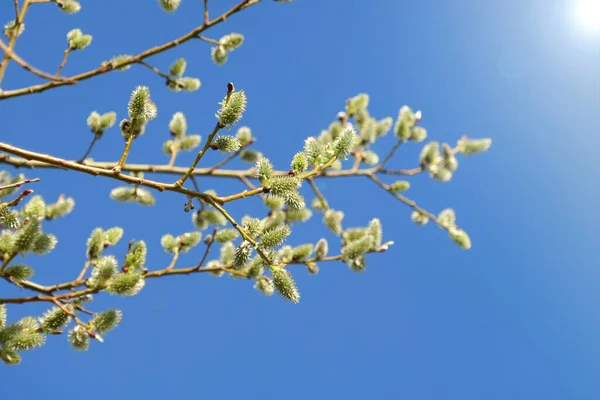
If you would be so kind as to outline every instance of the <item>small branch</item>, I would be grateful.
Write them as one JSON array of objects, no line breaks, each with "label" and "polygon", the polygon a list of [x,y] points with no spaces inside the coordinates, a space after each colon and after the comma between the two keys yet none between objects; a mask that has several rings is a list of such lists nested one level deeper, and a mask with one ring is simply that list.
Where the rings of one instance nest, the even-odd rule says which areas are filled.
[{"label": "small branch", "polygon": [[213,231],[211,236],[212,238],[208,243],[207,241],[206,246],[205,251],[200,261],[197,266],[198,269],[202,268],[207,258],[211,248],[214,242],[215,242],[214,237],[219,229],[216,226]]},{"label": "small branch", "polygon": [[123,152],[120,159],[115,167],[113,167],[113,172],[117,174],[120,174],[122,167],[122,166],[125,162],[127,158],[133,141],[135,137],[133,133],[130,133],[125,145]]},{"label": "small branch", "polygon": [[172,144],[170,149],[171,151],[171,156],[168,164],[166,164],[170,167],[174,166],[177,156],[179,152],[179,138],[175,138]]},{"label": "small branch", "polygon": [[77,83],[67,78],[62,78],[58,76],[60,72],[53,76],[32,66],[25,61],[21,58],[12,50],[0,39],[0,48],[4,52],[5,56],[15,61],[19,65],[26,70],[42,78],[47,79],[51,81],[62,82],[72,84]]},{"label": "small branch", "polygon": [[84,279],[85,275],[91,264],[91,261],[89,260],[85,262],[83,267],[80,273],[76,279],[75,281],[78,282],[83,282],[83,277]]},{"label": "small branch", "polygon": [[192,174],[195,168],[206,152],[210,146],[214,138],[218,132],[223,126],[218,122],[212,132],[209,136],[207,141],[202,149],[198,154],[192,164],[182,177],[173,184],[178,187],[182,187],[185,182]]},{"label": "small branch", "polygon": [[221,205],[213,201],[209,203],[221,213],[240,234],[244,240],[248,242],[254,247],[258,254],[263,260],[267,265],[272,266],[269,258],[259,246],[259,245],[255,240],[251,238],[248,234],[235,220]]},{"label": "small branch", "polygon": [[390,186],[385,184],[374,175],[370,174],[369,177],[374,183],[389,193],[402,203],[408,206],[414,210],[427,217],[441,228],[449,232],[449,226],[447,226],[440,224],[436,216],[424,209],[417,205],[415,201],[411,200],[404,196],[400,194],[390,190]]},{"label": "small branch", "polygon": [[[26,288],[37,291],[47,295],[40,295],[18,298],[10,298],[0,299],[0,304],[23,304],[33,302],[52,302],[69,299],[76,299],[91,294],[97,293],[101,291],[100,289],[86,289],[59,295],[52,295],[53,291],[68,289],[73,289],[84,286],[83,283],[74,281],[50,287],[41,286],[28,281],[20,282]],[[246,274],[238,270],[231,268],[231,264],[225,264],[209,267],[199,267],[196,265],[191,267],[175,269],[162,269],[149,272],[144,275],[145,279],[159,278],[165,276],[185,275],[199,273],[223,271],[237,276],[246,277]],[[310,262],[329,262],[343,260],[343,255],[337,255],[320,258],[315,257],[304,260],[291,260],[284,265],[305,265]],[[381,246],[371,250],[367,253],[378,253],[387,251],[394,242],[387,242]],[[63,289],[55,289],[60,286]]]},{"label": "small branch", "polygon": [[161,77],[166,79],[169,80],[169,76],[166,74],[162,72],[157,68],[147,63],[142,60],[138,61],[137,62],[137,63],[149,69]]},{"label": "small branch", "polygon": [[[208,0],[204,0],[204,25],[207,25],[209,22],[209,13],[208,4]],[[18,0],[14,0],[16,1]]]},{"label": "small branch", "polygon": [[179,249],[177,248],[174,253],[173,257],[170,263],[170,264],[164,269],[168,271],[173,269],[179,256]]},{"label": "small branch", "polygon": [[312,177],[307,179],[309,183],[309,184],[317,197],[321,202],[326,211],[329,207],[328,203],[320,191],[313,178]]},{"label": "small branch", "polygon": [[[0,84],[1,84],[5,75],[5,72],[12,54],[14,56],[13,49],[14,49],[20,28],[24,21],[30,2],[30,0],[24,0],[23,4],[18,15],[17,15],[15,19],[15,23],[13,29],[14,34],[11,35],[7,48],[8,51],[4,51],[4,56],[0,64]],[[0,98],[2,97],[0,94]]]},{"label": "small branch", "polygon": [[0,150],[23,157],[27,159],[41,161],[55,166],[85,173],[96,176],[100,175],[125,182],[155,189],[159,191],[170,191],[180,193],[192,197],[196,197],[204,201],[212,200],[220,204],[221,200],[208,194],[198,192],[171,184],[138,178],[123,174],[115,174],[112,170],[103,168],[91,167],[87,165],[62,159],[48,155],[37,153],[22,149],[0,142]]},{"label": "small branch", "polygon": [[376,172],[389,175],[394,175],[411,176],[416,175],[423,172],[425,168],[421,167],[405,170],[389,170],[383,169],[379,171]]},{"label": "small branch", "polygon": [[250,146],[253,142],[252,140],[242,146],[236,151],[230,154],[224,159],[218,163],[208,169],[209,172],[213,172],[215,170],[219,169],[238,156],[245,149]]},{"label": "small branch", "polygon": [[10,184],[2,186],[0,186],[0,191],[3,190],[20,187],[28,183],[39,182],[41,178],[34,178],[32,179],[27,179]]},{"label": "small branch", "polygon": [[[199,186],[195,177],[192,175],[190,179],[191,180],[193,185],[196,192],[200,192]],[[198,202],[201,210],[204,209],[205,206],[203,202],[198,199]]]},{"label": "small branch", "polygon": [[19,7],[18,0],[13,0],[15,13],[15,23],[19,23]]},{"label": "small branch", "polygon": [[211,44],[218,45],[220,44],[218,40],[213,39],[205,37],[206,36],[198,35],[197,38],[201,40]]},{"label": "small branch", "polygon": [[355,154],[355,161],[353,165],[352,170],[354,171],[358,170],[359,167],[363,157],[364,149],[364,145],[360,145],[359,149],[358,150]]},{"label": "small branch", "polygon": [[63,58],[55,75],[55,79],[60,76],[61,73],[66,63],[71,52],[71,48],[67,48],[64,52]]},{"label": "small branch", "polygon": [[[233,15],[247,8],[260,3],[261,0],[244,0],[239,3],[218,17],[193,29],[179,38],[173,40],[165,43],[158,46],[152,47],[117,64],[108,66],[103,66],[69,77],[69,81],[79,82],[85,80],[119,69],[128,65],[133,64],[157,54],[164,52],[198,36],[200,34],[210,28],[223,22]],[[4,91],[0,95],[0,100],[15,97],[37,93],[63,86],[68,82],[60,82],[52,81],[47,83],[26,87],[14,90]],[[30,0],[26,0],[21,10],[21,23],[23,20],[24,15]],[[6,62],[2,62],[0,66],[0,83],[6,67]],[[9,48],[13,49],[13,45],[9,43]]]},{"label": "small branch", "polygon": [[0,272],[3,272],[4,270],[8,265],[17,255],[16,251],[15,253],[11,253],[7,258],[3,260],[2,264],[0,266]]},{"label": "small branch", "polygon": [[[257,195],[265,191],[265,186],[260,187],[249,191],[248,190],[224,197],[218,197],[222,204],[226,203],[243,198],[252,196]],[[298,177],[301,181],[317,175],[328,168],[336,161],[337,157],[332,157],[331,159],[321,166],[314,168],[311,172],[306,172]]]},{"label": "small branch", "polygon": [[96,143],[100,138],[100,136],[96,134],[94,134],[94,137],[91,142],[87,150],[84,154],[78,161],[79,163],[83,163],[85,159],[89,156],[92,151],[93,148]]},{"label": "small branch", "polygon": [[18,197],[7,203],[6,204],[7,207],[13,207],[19,205],[22,200],[25,197],[34,192],[32,191],[34,190],[26,189],[28,190],[24,190]]},{"label": "small branch", "polygon": [[377,171],[378,171],[382,170],[387,162],[393,157],[400,146],[402,145],[403,141],[399,140],[392,148],[389,152],[375,169]]},{"label": "small branch", "polygon": [[72,312],[67,308],[59,301],[56,299],[52,299],[51,302],[55,304],[57,306],[64,312],[73,318],[73,319],[78,325],[83,326],[87,328],[87,324],[80,320],[74,312]]}]

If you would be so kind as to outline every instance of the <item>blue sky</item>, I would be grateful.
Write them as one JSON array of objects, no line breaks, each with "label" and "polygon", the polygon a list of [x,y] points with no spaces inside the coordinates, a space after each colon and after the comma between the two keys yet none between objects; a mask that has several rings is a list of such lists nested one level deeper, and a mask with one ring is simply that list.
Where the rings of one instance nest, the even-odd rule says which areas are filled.
[{"label": "blue sky", "polygon": [[[317,277],[298,269],[295,273],[303,298],[297,306],[256,293],[249,282],[205,276],[178,277],[151,282],[137,298],[97,297],[97,309],[116,305],[124,311],[123,325],[84,355],[70,350],[64,337],[52,337],[44,348],[24,354],[24,364],[0,371],[0,398],[34,399],[84,395],[88,399],[142,395],[148,399],[191,396],[214,398],[481,399],[597,399],[600,395],[600,258],[591,245],[597,242],[599,173],[594,161],[600,144],[600,35],[582,29],[574,20],[574,1],[544,0],[468,1],[297,1],[289,5],[266,1],[206,33],[215,38],[230,32],[243,32],[247,40],[222,68],[211,63],[208,44],[192,41],[150,61],[165,70],[176,57],[186,56],[189,73],[202,79],[202,89],[193,93],[171,93],[153,73],[139,67],[44,93],[0,102],[0,141],[68,158],[80,157],[91,138],[84,121],[91,110],[116,111],[122,118],[130,91],[137,85],[149,85],[160,113],[143,137],[135,142],[130,162],[167,162],[160,145],[168,136],[167,125],[174,111],[184,111],[191,130],[206,137],[228,80],[248,93],[249,105],[243,121],[258,136],[257,148],[283,169],[307,137],[327,127],[348,97],[363,92],[371,94],[371,115],[394,118],[402,104],[421,110],[431,139],[453,143],[463,135],[494,138],[491,152],[463,160],[451,183],[444,184],[417,175],[408,194],[433,213],[452,206],[474,242],[471,251],[461,251],[435,226],[418,227],[410,222],[410,210],[364,180],[322,181],[321,188],[333,207],[346,211],[346,226],[364,225],[375,215],[382,218],[386,239],[397,243],[388,253],[368,257],[368,271],[357,275],[342,264],[323,264]],[[166,15],[154,2],[84,1],[81,13],[68,17],[47,3],[33,6],[16,49],[19,55],[42,69],[54,70],[60,62],[67,30],[78,27],[95,36],[90,49],[72,55],[64,71],[67,75],[90,69],[115,54],[134,53],[185,33],[201,22],[201,1],[184,0],[178,12]],[[170,261],[158,246],[161,234],[185,232],[193,228],[177,194],[161,194],[155,209],[116,204],[107,197],[114,182],[70,172],[33,171],[29,175],[43,178],[34,188],[50,200],[65,192],[78,201],[73,214],[46,227],[60,238],[52,255],[34,259],[39,282],[50,283],[73,278],[85,260],[85,239],[94,227],[123,226],[126,239],[144,239],[150,244],[150,268],[161,268]],[[99,160],[117,159],[124,143],[115,129],[100,141],[92,156]],[[289,243],[298,244],[329,236],[316,219],[295,231]],[[37,82],[35,78],[11,64],[2,87],[8,90]],[[404,147],[390,166],[401,168],[416,166],[420,145]],[[236,183],[210,180],[205,185],[227,194],[243,188]],[[39,305],[9,307],[12,318],[44,311]],[[261,212],[254,200],[232,204],[232,213]],[[1,21],[12,18],[11,2],[0,5]],[[200,256],[197,250],[182,258],[181,265],[192,265]],[[235,4],[230,0],[215,2],[215,12]],[[177,163],[188,166],[194,156],[186,154]],[[114,250],[122,256],[127,240]],[[394,143],[390,137],[379,150]],[[1,293],[15,293],[4,285]]]}]

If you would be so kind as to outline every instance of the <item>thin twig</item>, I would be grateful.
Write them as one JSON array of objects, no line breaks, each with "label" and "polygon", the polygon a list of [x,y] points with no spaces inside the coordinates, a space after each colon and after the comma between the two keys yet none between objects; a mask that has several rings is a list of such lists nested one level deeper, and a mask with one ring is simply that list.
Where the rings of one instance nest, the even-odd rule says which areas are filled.
[{"label": "thin twig", "polygon": [[307,179],[309,183],[309,184],[317,197],[320,201],[322,205],[325,210],[329,209],[329,207],[328,203],[325,198],[320,191],[313,178],[312,177]]},{"label": "thin twig", "polygon": [[67,48],[64,52],[63,58],[55,75],[55,78],[60,76],[61,73],[66,63],[71,52],[71,48]]},{"label": "thin twig", "polygon": [[0,150],[23,157],[27,159],[41,161],[55,166],[77,171],[96,176],[100,175],[132,184],[136,184],[155,189],[159,191],[171,191],[187,195],[191,197],[196,197],[204,201],[213,200],[219,203],[222,201],[208,194],[198,192],[174,185],[135,177],[123,174],[115,174],[112,170],[87,166],[87,165],[62,159],[48,155],[33,152],[22,149],[0,142]]},{"label": "thin twig", "polygon": [[[53,302],[63,300],[77,299],[90,294],[98,293],[102,289],[94,288],[90,288],[58,295],[52,295],[55,291],[62,290],[70,290],[85,286],[82,282],[73,281],[58,285],[49,287],[41,286],[32,282],[26,281],[22,281],[22,286],[46,295],[39,295],[17,298],[8,298],[0,299],[0,304],[23,304],[33,302]],[[235,275],[244,277],[246,274],[240,270],[233,269],[229,263],[215,266],[198,268],[198,264],[191,267],[167,270],[167,268],[148,272],[144,275],[145,279],[159,278],[165,276],[185,275],[199,273],[223,271]],[[312,262],[326,262],[339,261],[343,259],[343,255],[339,254],[338,255],[319,258],[315,257],[304,260],[291,260],[284,265],[305,265]],[[387,251],[394,242],[389,242],[369,251],[368,253],[378,253]]]},{"label": "thin twig", "polygon": [[53,298],[52,303],[53,303],[58,306],[61,310],[73,318],[73,319],[77,324],[82,326],[87,327],[87,324],[80,320],[75,313],[71,311],[66,307],[58,300]]},{"label": "thin twig", "polygon": [[201,151],[200,150],[191,166],[187,170],[184,174],[179,180],[174,183],[175,186],[182,187],[185,182],[192,174],[197,165],[204,155],[210,146],[214,138],[220,129],[223,127],[219,121],[209,136],[207,141]]},{"label": "thin twig", "polygon": [[84,154],[78,161],[79,163],[83,163],[84,160],[89,156],[92,151],[93,148],[96,143],[100,138],[100,135],[95,134],[87,150]]},{"label": "thin twig", "polygon": [[252,144],[253,142],[251,139],[249,142],[242,146],[236,151],[230,154],[224,159],[218,163],[208,169],[209,172],[212,172],[218,169],[219,169],[238,156],[239,156],[241,152]]},{"label": "thin twig", "polygon": [[[193,29],[179,38],[148,49],[134,56],[128,58],[118,63],[107,65],[72,76],[66,79],[78,82],[92,78],[143,60],[151,56],[161,53],[177,46],[189,40],[193,39],[206,30],[224,21],[233,15],[251,6],[258,4],[262,0],[244,0],[239,3],[218,17]],[[63,86],[68,83],[55,81],[46,83],[22,88],[14,90],[4,91],[0,94],[0,100],[20,96],[41,92]],[[5,63],[0,68],[0,83],[4,73]],[[26,5],[30,4],[26,1],[21,12],[23,16]],[[12,49],[10,42],[8,46]]]},{"label": "thin twig", "polygon": [[78,282],[83,282],[83,278],[84,278],[87,271],[91,265],[91,261],[89,260],[85,262],[83,267],[80,273],[76,279],[75,281]]},{"label": "thin twig", "polygon": [[167,79],[169,79],[169,76],[166,74],[162,72],[157,68],[149,64],[144,61],[141,60],[137,62],[137,63],[144,66],[152,71],[161,77]]},{"label": "thin twig", "polygon": [[32,191],[34,190],[28,189],[20,193],[18,197],[7,203],[6,204],[7,207],[13,207],[19,205],[22,200],[25,197],[34,192]]},{"label": "thin twig", "polygon": [[3,190],[20,187],[28,183],[39,182],[41,178],[34,178],[32,179],[27,179],[10,184],[2,186],[0,186],[0,191]]},{"label": "thin twig", "polygon": [[20,57],[12,50],[0,39],[0,49],[4,52],[5,56],[13,60],[20,66],[26,70],[42,78],[52,81],[62,82],[71,84],[75,84],[76,82],[67,78],[62,78],[58,76],[61,71],[54,76],[50,74],[40,70],[32,66],[25,61]]},{"label": "thin twig", "polygon": [[387,162],[393,157],[400,146],[401,146],[403,142],[404,141],[400,140],[396,142],[396,143],[375,169],[378,171],[383,169]]},{"label": "thin twig", "polygon": [[211,44],[218,45],[220,44],[218,40],[213,39],[200,35],[198,35],[197,38],[201,40]]},{"label": "thin twig", "polygon": [[200,261],[197,266],[198,269],[202,268],[207,258],[209,253],[212,246],[215,241],[214,238],[216,234],[218,231],[218,227],[214,227],[211,237],[211,240],[206,243],[206,247],[203,255]]},{"label": "thin twig", "polygon": [[19,7],[18,0],[13,0],[15,13],[15,23],[18,23],[19,21]]},{"label": "thin twig", "polygon": [[179,138],[175,138],[171,146],[170,147],[171,152],[171,156],[168,164],[167,165],[171,167],[174,166],[177,156],[179,152]]},{"label": "thin twig", "polygon": [[170,263],[170,264],[164,269],[168,271],[173,269],[179,256],[179,249],[177,248],[174,253],[173,257]]},{"label": "thin twig", "polygon": [[[13,27],[13,33],[9,39],[8,48],[9,51],[4,51],[4,56],[0,64],[0,84],[1,84],[5,75],[5,72],[9,62],[13,50],[15,46],[18,35],[20,28],[24,21],[30,2],[30,0],[24,0],[24,1],[19,13],[15,19],[15,23]],[[0,99],[2,96],[0,93]]]},{"label": "thin twig", "polygon": [[[450,226],[444,224],[440,224],[436,216],[430,212],[417,205],[417,203],[398,193],[391,190],[389,186],[385,184],[373,174],[367,176],[377,185],[389,193],[398,200],[412,209],[427,217],[441,228],[449,231]],[[456,227],[456,225],[453,226]]]},{"label": "thin twig", "polygon": [[209,13],[208,4],[208,0],[204,0],[204,25],[208,24],[209,22]]}]

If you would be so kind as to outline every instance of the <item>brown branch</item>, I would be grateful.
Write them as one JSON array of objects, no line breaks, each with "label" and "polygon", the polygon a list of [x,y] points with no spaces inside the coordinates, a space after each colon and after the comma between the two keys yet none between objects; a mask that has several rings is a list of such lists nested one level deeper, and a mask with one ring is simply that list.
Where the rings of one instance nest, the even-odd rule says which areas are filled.
[{"label": "brown branch", "polygon": [[204,20],[203,22],[205,25],[208,24],[209,20],[209,13],[208,4],[208,0],[204,0]]},{"label": "brown branch", "polygon": [[66,63],[71,52],[71,48],[68,48],[64,51],[63,58],[55,75],[55,80],[57,76],[58,77],[59,77]]},{"label": "brown branch", "polygon": [[11,51],[7,52],[4,52],[4,56],[0,64],[0,84],[2,83],[5,73],[6,69],[11,58],[10,54],[14,48],[18,35],[19,30],[24,21],[30,2],[29,0],[25,0],[19,13],[16,17],[14,26],[13,27],[13,33],[9,39],[8,48]]},{"label": "brown branch", "polygon": [[194,161],[191,166],[187,169],[181,178],[173,184],[178,187],[182,187],[185,182],[193,173],[197,165],[200,161],[208,149],[211,145],[212,141],[218,132],[223,127],[220,122],[217,122],[216,126],[208,137],[207,141],[203,147],[198,153]]},{"label": "brown branch", "polygon": [[249,142],[242,146],[236,151],[230,154],[224,159],[218,163],[208,169],[209,172],[212,172],[218,169],[219,169],[238,156],[245,149],[251,145],[252,145],[253,141],[254,140],[250,140]]},{"label": "brown branch", "polygon": [[59,77],[60,71],[54,76],[50,74],[40,70],[32,66],[20,57],[12,50],[0,39],[0,49],[4,52],[5,56],[14,61],[20,66],[26,70],[40,77],[48,80],[53,81],[71,84],[75,84],[76,82],[72,80],[67,78],[63,78]]},{"label": "brown branch", "polygon": [[[410,176],[417,175],[425,170],[421,167],[410,169],[405,169],[393,170],[383,169],[377,172],[373,168],[365,169],[361,169],[354,171],[350,169],[334,171],[332,170],[322,171],[316,178],[333,178],[342,177],[365,176],[371,173],[387,175],[395,175]],[[122,172],[135,172],[154,173],[174,175],[183,175],[188,169],[188,167],[182,167],[170,166],[167,164],[124,164],[122,168]],[[210,176],[219,177],[238,178],[242,177],[250,179],[255,179],[255,172],[253,168],[241,170],[226,170],[222,169],[210,170],[213,168],[197,168],[192,172],[191,176]],[[53,169],[61,167],[41,161],[12,157],[4,154],[0,154],[0,164],[10,165],[16,168],[48,168]],[[87,161],[82,164],[90,167],[104,169],[110,169],[115,165],[115,161]],[[289,171],[280,170],[273,173],[277,176],[287,175]]]},{"label": "brown branch", "polygon": [[[55,291],[67,289],[74,289],[84,286],[83,282],[74,281],[50,287],[41,286],[28,281],[20,282],[22,286],[39,292],[47,295],[39,295],[17,298],[10,298],[0,299],[0,304],[21,304],[33,302],[53,302],[62,300],[75,299],[87,295],[101,292],[101,289],[91,288],[81,290],[57,295],[52,295]],[[238,276],[247,277],[246,274],[236,269],[232,268],[230,264],[225,264],[216,266],[199,268],[197,265],[191,267],[175,269],[168,269],[166,268],[149,272],[144,275],[145,279],[159,278],[165,276],[187,275],[196,273],[215,272],[222,271]],[[315,257],[303,260],[293,260],[286,263],[286,265],[304,265],[314,262],[330,262],[343,260],[343,255],[338,255],[319,258]],[[368,253],[378,253],[387,251],[394,242],[387,242],[380,246],[369,251]],[[63,289],[55,289],[60,286]]]},{"label": "brown branch", "polygon": [[166,74],[162,72],[157,68],[141,60],[137,62],[137,63],[149,69],[161,77],[166,79],[169,80],[169,76]]},{"label": "brown branch", "polygon": [[3,190],[14,188],[17,188],[23,186],[24,184],[36,182],[40,181],[40,178],[35,178],[31,179],[27,179],[10,184],[2,186],[0,186],[0,191]]},{"label": "brown branch", "polygon": [[309,185],[310,185],[313,191],[317,197],[320,201],[325,210],[329,209],[329,207],[328,203],[316,184],[313,178],[308,178]]},{"label": "brown branch", "polygon": [[13,0],[15,13],[15,23],[18,23],[19,21],[19,7],[18,0]]},{"label": "brown branch", "polygon": [[26,189],[28,190],[24,190],[18,197],[11,201],[5,204],[6,206],[11,207],[17,206],[22,200],[25,197],[34,192],[30,189]]},{"label": "brown branch", "polygon": [[206,36],[198,35],[197,38],[201,40],[214,45],[218,45],[220,44],[218,40],[213,39],[205,37]]},{"label": "brown branch", "polygon": [[383,169],[388,161],[393,157],[400,146],[402,145],[403,141],[399,139],[389,152],[375,169],[378,171]]},{"label": "brown branch", "polygon": [[82,282],[84,281],[83,277],[84,278],[87,271],[92,264],[90,260],[89,260],[85,262],[83,267],[80,273],[76,279],[75,281],[78,282]]},{"label": "brown branch", "polygon": [[206,246],[205,251],[200,261],[197,266],[198,269],[202,268],[207,258],[211,248],[215,241],[214,238],[216,234],[218,231],[218,227],[215,227],[213,230],[210,241],[206,242]]},{"label": "brown branch", "polygon": [[[95,77],[140,61],[152,56],[166,51],[190,40],[195,38],[204,31],[224,21],[234,14],[251,6],[260,3],[261,0],[244,0],[239,3],[218,17],[203,24],[193,29],[189,32],[178,38],[160,45],[150,48],[138,54],[113,65],[107,65],[72,76],[66,79],[77,82]],[[46,83],[13,90],[0,92],[0,100],[34,93],[38,93],[59,87],[64,86],[67,82],[56,82],[54,81]],[[0,67],[0,82],[4,72],[2,67]],[[26,10],[27,1],[22,8]],[[12,49],[10,42],[8,46]],[[24,14],[23,9],[20,14]]]},{"label": "brown branch", "polygon": [[96,134],[95,134],[88,148],[84,154],[78,161],[78,163],[83,163],[85,159],[89,156],[92,151],[94,146],[99,139],[100,139],[100,135]]},{"label": "brown branch", "polygon": [[214,201],[221,203],[220,199],[214,198],[210,195],[187,189],[183,187],[156,181],[148,180],[127,175],[119,174],[115,174],[112,170],[93,167],[75,162],[69,161],[48,155],[29,151],[22,149],[0,142],[0,150],[31,160],[36,160],[59,167],[77,171],[96,176],[100,175],[125,182],[155,189],[159,191],[170,191],[179,193],[198,198],[204,201]]},{"label": "brown branch", "polygon": [[[415,211],[427,217],[441,228],[447,231],[451,230],[449,225],[440,224],[436,216],[430,212],[417,205],[415,201],[411,200],[404,196],[391,190],[389,185],[387,185],[384,183],[373,174],[367,176],[375,183],[375,184],[389,193],[398,200],[404,204],[408,206]],[[455,224],[451,226],[458,228]]]}]

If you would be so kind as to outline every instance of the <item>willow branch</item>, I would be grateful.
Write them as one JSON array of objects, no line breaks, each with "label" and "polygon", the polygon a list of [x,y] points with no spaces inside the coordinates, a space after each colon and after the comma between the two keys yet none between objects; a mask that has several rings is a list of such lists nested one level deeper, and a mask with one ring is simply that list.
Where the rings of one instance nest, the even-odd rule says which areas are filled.
[{"label": "willow branch", "polygon": [[[110,64],[69,77],[69,81],[73,81],[78,82],[92,78],[143,60],[154,55],[159,54],[197,37],[201,33],[210,28],[223,22],[231,16],[249,7],[259,3],[262,0],[244,0],[239,3],[218,17],[214,19],[204,23],[178,38],[160,45],[150,48],[140,53],[115,64]],[[63,86],[68,83],[52,81],[43,84],[35,85],[14,90],[4,91],[0,94],[0,100],[41,92]],[[4,61],[0,67],[0,83],[4,72],[6,63]],[[20,14],[24,16],[26,10],[29,2],[26,0]],[[14,39],[12,37],[8,47],[13,49]]]},{"label": "willow branch", "polygon": [[208,0],[204,0],[204,24],[207,24],[209,21],[209,15]]},{"label": "willow branch", "polygon": [[155,189],[161,192],[166,191],[170,191],[180,193],[192,197],[198,198],[204,201],[215,201],[220,204],[221,200],[210,195],[171,184],[120,174],[115,174],[112,170],[94,167],[89,166],[75,162],[62,159],[48,155],[29,151],[22,149],[0,142],[0,150],[23,157],[27,159],[41,161],[58,167],[81,172],[95,176],[102,176],[125,182]]},{"label": "willow branch", "polygon": [[329,207],[328,203],[323,195],[314,181],[315,180],[311,177],[312,178],[308,178],[308,182],[316,196],[320,201],[325,210],[329,209]]},{"label": "willow branch", "polygon": [[[42,293],[39,295],[16,298],[8,298],[0,299],[0,304],[21,304],[33,302],[55,302],[55,301],[76,299],[87,295],[101,292],[101,289],[90,288],[63,294],[53,295],[53,293],[59,290],[72,290],[84,286],[84,282],[80,282],[74,281],[49,287],[43,286],[28,281],[24,281],[19,283],[24,287]],[[148,272],[144,275],[145,279],[159,278],[165,276],[187,275],[196,273],[215,272],[223,271],[237,276],[248,277],[242,271],[232,268],[230,264],[224,264],[215,266],[198,268],[198,265],[186,268],[170,269],[165,268]],[[341,254],[333,256],[329,256],[321,258],[314,257],[303,260],[293,260],[285,263],[285,265],[305,265],[309,263],[320,262],[330,262],[343,260],[343,256]],[[367,253],[379,253],[387,251],[394,242],[387,242],[381,246],[371,250]]]},{"label": "willow branch", "polygon": [[67,78],[63,78],[59,77],[60,71],[54,76],[50,74],[36,68],[32,66],[20,57],[11,49],[0,39],[0,49],[4,52],[5,56],[14,61],[20,66],[24,69],[44,79],[52,81],[62,82],[72,84],[77,83]]},{"label": "willow branch", "polygon": [[190,167],[186,171],[180,179],[173,184],[176,186],[181,187],[185,182],[193,173],[197,165],[200,161],[208,149],[211,145],[212,141],[220,129],[223,127],[219,121],[209,136],[204,146],[198,153],[194,161]]},{"label": "willow branch", "polygon": [[213,39],[205,37],[206,36],[198,35],[197,38],[201,40],[214,45],[218,45],[220,44],[218,40]]},{"label": "willow branch", "polygon": [[224,159],[212,167],[208,168],[208,171],[211,172],[216,170],[219,169],[238,156],[242,151],[248,147],[253,144],[253,140],[251,140],[242,146],[236,151],[230,154]]},{"label": "willow branch", "polygon": [[90,155],[96,142],[100,139],[100,135],[96,134],[95,134],[88,148],[84,154],[78,161],[78,163],[83,163],[86,158]]},{"label": "willow branch", "polygon": [[[269,189],[268,186],[262,186],[252,190],[245,190],[241,192],[228,196],[224,197],[218,197],[222,204],[226,203],[243,198],[249,197],[263,193],[268,192]],[[332,157],[331,159],[321,166],[315,167],[312,171],[306,172],[298,176],[298,179],[302,180],[310,178],[318,175],[323,171],[324,171],[328,168],[336,161],[337,157]]]},{"label": "willow branch", "polygon": [[9,207],[13,207],[19,205],[22,200],[25,197],[34,192],[32,191],[34,190],[28,189],[20,193],[18,197],[7,203],[5,205]]},{"label": "willow branch", "polygon": [[211,248],[215,241],[214,238],[216,234],[218,231],[218,227],[214,227],[211,237],[211,240],[206,242],[206,247],[203,255],[200,261],[197,266],[198,269],[202,268],[207,258]]},{"label": "willow branch", "polygon": [[23,185],[28,183],[39,182],[41,178],[34,178],[32,179],[27,179],[10,184],[2,186],[0,186],[0,191],[13,188],[17,188],[23,186]]},{"label": "willow branch", "polygon": [[[441,228],[447,231],[450,229],[450,225],[440,224],[436,216],[430,212],[417,205],[415,201],[411,200],[404,196],[391,190],[389,185],[387,185],[380,180],[375,175],[371,174],[372,175],[368,175],[369,179],[375,183],[375,184],[389,193],[398,200],[402,203],[406,205],[415,211],[427,217]],[[457,227],[455,224],[453,227]]]},{"label": "willow branch", "polygon": [[168,75],[162,72],[157,68],[141,60],[137,62],[137,63],[149,69],[161,77],[167,79],[169,79]]},{"label": "willow branch", "polygon": [[15,22],[18,22],[19,20],[19,7],[18,0],[13,0],[14,5],[15,17]]},{"label": "willow branch", "polygon": [[[355,171],[348,169],[335,171],[329,170],[320,172],[315,178],[334,178],[343,177],[366,176],[370,174],[413,176],[421,173],[425,170],[421,167],[395,170],[385,169],[376,172],[373,168],[365,169],[360,169]],[[188,171],[189,167],[183,167],[171,166],[167,164],[124,164],[122,167],[122,172],[138,172],[174,175],[183,175]],[[224,169],[214,169],[210,168],[197,168],[192,171],[191,176],[212,176],[220,178],[237,178],[256,179],[255,174],[255,170],[252,168],[240,170]],[[68,167],[60,166],[37,160],[13,157],[5,154],[0,154],[0,164],[4,164],[19,168],[69,169]],[[115,165],[115,161],[85,161],[80,163],[91,168],[104,169],[110,169]],[[287,175],[289,171],[280,170],[273,173],[277,176]]]},{"label": "willow branch", "polygon": [[63,58],[55,75],[55,79],[54,77],[55,81],[57,77],[59,77],[63,69],[67,62],[69,56],[71,52],[71,48],[68,48],[64,51]]},{"label": "willow branch", "polygon": [[404,142],[400,139],[392,148],[375,169],[378,171],[383,169],[388,161],[394,156],[396,152],[402,144]]},{"label": "willow branch", "polygon": [[[13,27],[13,33],[9,39],[8,48],[9,52],[4,51],[4,56],[0,64],[0,84],[2,83],[8,63],[11,58],[11,54],[16,42],[20,28],[23,23],[30,3],[29,0],[25,0],[20,11],[15,20],[15,23]],[[0,93],[0,98],[2,95]]]}]

